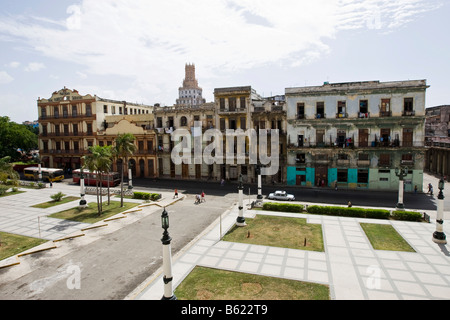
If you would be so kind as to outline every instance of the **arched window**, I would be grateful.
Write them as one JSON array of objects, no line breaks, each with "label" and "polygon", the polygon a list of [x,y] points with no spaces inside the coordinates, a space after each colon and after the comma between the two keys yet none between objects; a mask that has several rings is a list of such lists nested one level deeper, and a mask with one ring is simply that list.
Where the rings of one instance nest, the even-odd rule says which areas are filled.
[{"label": "arched window", "polygon": [[187,126],[187,119],[184,115],[182,118],[181,116],[180,122],[180,126]]}]

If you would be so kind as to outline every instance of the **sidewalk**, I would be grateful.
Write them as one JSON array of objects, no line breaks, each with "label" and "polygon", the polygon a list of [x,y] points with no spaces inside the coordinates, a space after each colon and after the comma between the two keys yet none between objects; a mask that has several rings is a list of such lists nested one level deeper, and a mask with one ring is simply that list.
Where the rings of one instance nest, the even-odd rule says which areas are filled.
[{"label": "sidewalk", "polygon": [[[26,192],[10,196],[0,197],[0,231],[49,240],[56,240],[65,237],[85,228],[92,226],[91,224],[72,221],[48,217],[51,214],[79,206],[79,200],[74,201],[44,209],[40,208],[34,208],[31,206],[51,200],[50,196],[61,191],[67,196],[75,196],[80,197],[80,191],[79,186],[67,185],[60,183],[54,183],[53,188],[37,189],[30,189],[20,188],[18,189]],[[165,203],[172,200],[173,192],[162,192],[162,198],[161,203]],[[85,195],[85,198],[88,203],[97,202],[96,195]],[[124,201],[137,203],[144,205],[143,200],[127,199],[125,197]],[[111,195],[111,199],[115,201],[120,201],[120,198]],[[106,195],[102,199],[107,200]],[[136,188],[135,191],[140,191]]]},{"label": "sidewalk", "polygon": [[[424,223],[300,214],[293,214],[276,212],[245,210],[245,218],[251,218],[259,214],[306,218],[308,223],[322,224],[325,252],[317,252],[220,241],[220,229],[223,236],[234,224],[239,211],[235,205],[230,211],[226,212],[198,237],[173,257],[173,284],[175,289],[196,265],[201,266],[325,284],[330,287],[330,298],[334,300],[363,300],[380,299],[392,300],[415,299],[450,299],[450,245],[437,245],[432,240],[432,235],[435,230],[435,219],[428,223]],[[414,249],[416,253],[374,250],[359,223],[361,222],[391,224]],[[149,300],[160,300],[163,292],[162,268],[130,293],[126,299]],[[448,229],[444,223],[444,232]]]}]

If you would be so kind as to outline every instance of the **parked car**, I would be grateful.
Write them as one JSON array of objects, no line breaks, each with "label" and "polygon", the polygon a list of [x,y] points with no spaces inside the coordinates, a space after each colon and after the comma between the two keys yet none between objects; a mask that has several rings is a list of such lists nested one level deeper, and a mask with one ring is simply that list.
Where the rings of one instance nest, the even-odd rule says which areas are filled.
[{"label": "parked car", "polygon": [[290,194],[289,194],[285,191],[275,191],[274,193],[270,193],[268,197],[268,199],[275,200],[283,200],[294,201],[295,199],[294,195]]}]

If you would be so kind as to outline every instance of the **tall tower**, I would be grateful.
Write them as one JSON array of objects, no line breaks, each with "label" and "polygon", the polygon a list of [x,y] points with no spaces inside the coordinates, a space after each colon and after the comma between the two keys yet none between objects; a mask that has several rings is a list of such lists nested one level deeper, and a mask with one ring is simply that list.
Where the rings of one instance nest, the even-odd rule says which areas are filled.
[{"label": "tall tower", "polygon": [[185,78],[183,82],[183,86],[179,88],[179,97],[176,101],[176,107],[196,107],[206,102],[206,101],[202,96],[202,88],[198,87],[198,82],[195,77],[195,64],[185,64]]}]

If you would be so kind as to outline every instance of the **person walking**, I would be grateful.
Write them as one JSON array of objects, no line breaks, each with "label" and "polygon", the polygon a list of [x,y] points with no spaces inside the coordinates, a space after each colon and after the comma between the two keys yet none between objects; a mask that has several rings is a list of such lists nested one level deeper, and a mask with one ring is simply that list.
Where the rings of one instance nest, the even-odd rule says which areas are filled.
[{"label": "person walking", "polygon": [[179,190],[175,189],[174,197],[172,198],[178,198],[178,191]]},{"label": "person walking", "polygon": [[202,189],[201,198],[201,202],[206,202],[205,198],[205,194],[203,190]]}]

